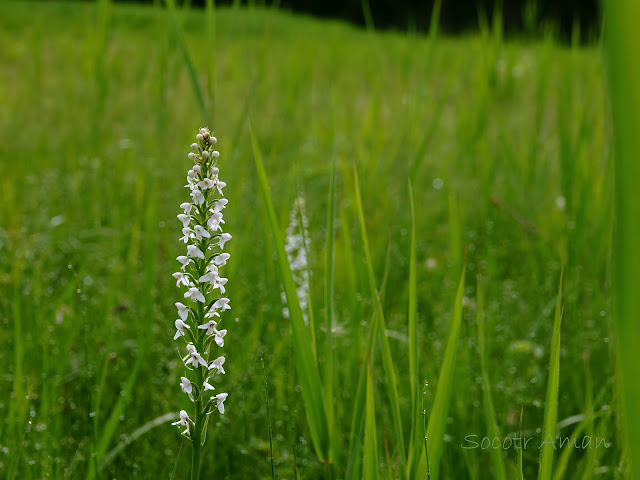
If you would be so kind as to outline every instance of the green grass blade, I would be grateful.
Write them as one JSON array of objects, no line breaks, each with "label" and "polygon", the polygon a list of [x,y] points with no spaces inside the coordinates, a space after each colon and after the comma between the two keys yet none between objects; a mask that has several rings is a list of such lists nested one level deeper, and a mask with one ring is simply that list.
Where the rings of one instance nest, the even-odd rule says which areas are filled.
[{"label": "green grass blade", "polygon": [[[325,250],[326,254],[325,275],[325,339],[325,368],[324,372],[325,384],[325,406],[327,413],[327,420],[330,435],[333,439],[334,423],[333,403],[334,399],[333,389],[334,379],[333,367],[334,363],[333,335],[334,297],[334,235],[335,213],[335,185],[337,150],[336,141],[336,122],[334,114],[333,123],[333,148],[328,199],[327,226]],[[333,463],[333,442],[330,442],[329,461]]]},{"label": "green grass blade", "polygon": [[[427,431],[429,454],[429,462],[431,470],[431,480],[438,480],[440,458],[443,452],[446,421],[448,414],[455,371],[455,359],[458,346],[458,339],[462,321],[462,301],[465,281],[466,263],[462,270],[454,303],[449,336],[442,365],[438,379],[435,399],[430,413]],[[422,465],[422,456],[420,470],[423,470]]]},{"label": "green grass blade", "polygon": [[363,474],[362,479],[373,480],[378,478],[378,459],[377,452],[378,446],[377,441],[375,408],[373,392],[373,382],[369,362],[367,362],[367,376],[365,425],[364,442],[364,449]]},{"label": "green grass blade", "polygon": [[[490,438],[501,438],[497,423],[493,399],[491,391],[491,385],[486,366],[485,329],[484,331],[484,292],[482,278],[480,272],[477,277],[477,290],[476,317],[478,332],[478,342],[480,358],[483,398],[483,411]],[[506,472],[501,449],[490,448],[489,451],[493,468],[493,478],[500,480],[506,479]]]},{"label": "green grass blade", "polygon": [[519,423],[519,432],[520,444],[516,451],[518,452],[517,461],[516,480],[524,480],[523,469],[523,452],[524,448],[523,446],[522,423],[524,405],[522,405],[521,408]]},{"label": "green grass blade", "polygon": [[541,451],[540,456],[540,467],[538,473],[538,480],[551,480],[553,473],[553,460],[555,448],[557,414],[558,404],[560,350],[561,342],[560,335],[561,331],[562,309],[562,288],[564,267],[560,277],[553,329],[550,354],[549,373],[546,396],[543,426]]},{"label": "green grass blade", "polygon": [[628,456],[634,478],[640,478],[640,415],[636,408],[640,403],[640,339],[637,322],[640,317],[640,296],[638,292],[638,280],[640,276],[640,222],[640,197],[637,193],[637,180],[640,176],[640,136],[637,129],[640,124],[640,65],[637,61],[637,53],[640,48],[640,38],[638,34],[638,23],[640,19],[640,3],[635,0],[608,0],[603,2],[605,7],[607,56],[609,75],[609,86],[613,116],[615,151],[615,198],[616,228],[614,239],[614,277],[620,374],[625,407],[624,415],[627,430],[628,446]]},{"label": "green grass blade", "polygon": [[373,323],[378,329],[379,336],[381,344],[381,351],[384,369],[387,380],[386,384],[397,442],[398,442],[400,459],[401,470],[404,470],[404,466],[406,462],[406,453],[400,411],[396,377],[387,336],[386,333],[386,326],[380,298],[375,280],[375,276],[373,268],[373,260],[370,251],[360,190],[357,171],[354,166],[354,187],[356,204],[367,267],[367,271],[371,292],[377,313],[377,321]]},{"label": "green grass blade", "polygon": [[412,184],[409,178],[408,183],[411,220],[411,232],[409,262],[409,293],[408,316],[409,358],[409,380],[411,392],[411,432],[408,456],[408,478],[414,478],[422,450],[423,441],[421,441],[420,428],[421,413],[418,408],[418,399],[419,391],[417,387],[418,377],[417,371],[418,367],[418,357],[417,348],[418,344],[417,333],[417,313],[416,246],[416,236],[415,213]]},{"label": "green grass blade", "polygon": [[255,163],[271,230],[274,240],[274,244],[290,315],[293,335],[295,362],[302,389],[302,393],[310,432],[316,453],[320,460],[325,462],[328,458],[329,444],[329,434],[323,394],[317,363],[311,352],[309,335],[304,322],[292,275],[282,239],[278,220],[276,216],[262,155],[255,135],[251,118],[249,118],[249,124]]},{"label": "green grass blade", "polygon": [[[350,438],[345,479],[350,480],[358,480],[361,478],[359,474],[359,468],[361,445],[361,440],[363,432],[365,419],[366,399],[367,369],[368,364],[373,360],[373,349],[368,350],[368,361],[362,364],[358,382],[355,397],[352,417]],[[369,334],[369,342],[370,348],[374,342],[375,338],[373,334],[373,324]]]}]

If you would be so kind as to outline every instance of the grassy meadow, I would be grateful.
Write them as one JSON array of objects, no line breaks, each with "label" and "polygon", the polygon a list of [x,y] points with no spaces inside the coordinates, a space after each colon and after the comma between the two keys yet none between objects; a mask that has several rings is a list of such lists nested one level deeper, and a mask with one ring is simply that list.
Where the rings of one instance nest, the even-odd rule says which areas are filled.
[{"label": "grassy meadow", "polygon": [[[614,190],[612,123],[601,46],[561,45],[549,33],[536,40],[504,40],[498,21],[481,21],[479,33],[454,38],[437,34],[383,33],[262,8],[222,8],[203,11],[115,5],[103,0],[97,3],[1,2],[0,12],[0,479],[189,478],[192,447],[170,423],[189,403],[178,385],[184,368],[174,341],[175,303],[183,298],[171,276],[183,251],[178,214],[189,193],[184,189],[189,146],[201,125],[215,131],[228,200],[225,230],[234,235],[230,247],[225,375],[217,387],[229,393],[225,416],[213,415],[203,453],[202,478],[255,479],[277,479],[427,478],[423,438],[427,427],[430,479],[544,478],[551,479],[629,478],[617,367],[612,285]],[[304,198],[309,233],[309,328],[303,323],[282,249],[290,213],[298,196]],[[282,285],[288,292],[290,316],[283,315]],[[529,439],[520,450],[513,437]]]}]

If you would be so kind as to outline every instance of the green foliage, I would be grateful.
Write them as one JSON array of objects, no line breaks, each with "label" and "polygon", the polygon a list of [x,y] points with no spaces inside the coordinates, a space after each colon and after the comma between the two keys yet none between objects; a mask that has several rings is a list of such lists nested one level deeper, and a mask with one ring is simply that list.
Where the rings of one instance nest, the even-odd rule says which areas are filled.
[{"label": "green foliage", "polygon": [[[432,13],[429,36],[360,30],[343,24],[298,17],[273,9],[218,7],[210,0],[203,11],[167,4],[168,8],[100,3],[3,2],[0,13],[0,279],[0,478],[149,478],[187,478],[191,456],[175,428],[158,420],[179,410],[181,361],[172,340],[178,291],[171,279],[181,247],[178,215],[188,163],[184,146],[206,118],[219,139],[229,204],[224,217],[233,236],[228,267],[235,327],[225,343],[228,396],[226,415],[211,422],[202,457],[202,476],[236,479],[270,477],[269,440],[260,357],[267,369],[275,471],[305,478],[426,478],[421,409],[430,414],[428,446],[432,478],[493,478],[537,475],[541,428],[554,429],[550,417],[543,423],[558,272],[565,257],[563,347],[552,351],[563,370],[555,386],[558,435],[579,440],[587,434],[606,439],[609,448],[557,450],[553,473],[564,478],[625,477],[627,460],[614,357],[617,340],[625,341],[624,372],[634,375],[632,304],[620,318],[620,338],[612,333],[613,181],[611,130],[599,48],[558,47],[550,35],[534,42],[507,42],[487,19],[480,35],[451,38],[438,33],[439,2]],[[285,223],[295,197],[306,201],[310,238],[309,263],[313,321],[303,324],[283,249]],[[514,437],[523,404],[522,436],[533,439],[525,450],[463,449],[466,435]],[[635,286],[628,253],[620,260],[630,293]],[[468,247],[467,281],[460,284],[464,247]],[[282,317],[282,285],[292,317]],[[639,178],[623,169],[618,182]],[[612,96],[615,106],[637,98]],[[423,379],[432,385],[420,399]]]}]

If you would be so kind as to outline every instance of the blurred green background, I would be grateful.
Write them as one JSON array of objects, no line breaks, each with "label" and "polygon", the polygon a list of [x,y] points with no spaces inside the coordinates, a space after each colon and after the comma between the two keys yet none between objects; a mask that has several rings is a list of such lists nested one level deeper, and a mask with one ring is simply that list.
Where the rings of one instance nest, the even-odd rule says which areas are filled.
[{"label": "blurred green background", "polygon": [[[430,381],[423,400],[428,413],[434,402],[467,248],[461,327],[446,416],[442,447],[440,478],[499,478],[499,465],[511,479],[517,470],[517,449],[464,449],[466,435],[488,436],[492,426],[482,378],[488,379],[499,435],[516,436],[523,405],[522,434],[534,439],[523,455],[524,478],[537,476],[559,278],[565,264],[557,419],[560,437],[593,438],[593,448],[557,448],[553,478],[628,478],[628,469],[620,409],[612,309],[613,174],[611,117],[601,47],[596,41],[584,45],[577,27],[569,43],[560,43],[551,30],[534,38],[505,40],[500,14],[480,20],[477,31],[453,37],[438,34],[436,17],[425,34],[380,31],[299,16],[272,8],[234,6],[203,10],[180,7],[114,5],[105,0],[97,3],[1,3],[0,17],[0,372],[0,478],[166,478],[176,466],[176,478],[188,478],[191,447],[163,417],[188,405],[178,385],[182,367],[173,339],[174,303],[182,298],[171,277],[182,249],[178,205],[189,198],[184,186],[188,147],[198,128],[207,123],[219,139],[221,177],[227,182],[226,230],[231,233],[228,293],[232,306],[225,349],[227,373],[219,386],[230,393],[225,416],[212,421],[203,455],[205,478],[270,478],[269,441],[261,357],[269,384],[276,478],[312,478],[346,478],[359,374],[367,358],[367,340],[376,310],[358,218],[354,173],[356,165],[373,269],[381,298],[406,444],[413,416],[408,343],[417,337],[418,382]],[[336,158],[334,311],[331,331],[316,324],[320,372],[332,357],[336,366],[322,384],[333,389],[334,455],[331,467],[322,466],[311,443],[293,351],[290,321],[282,315],[281,278],[251,146],[248,111],[263,155],[275,210],[283,233],[296,197],[304,197],[309,221],[312,313],[319,320],[325,313],[327,213],[332,158]],[[397,431],[388,397],[390,378],[379,355],[371,358],[371,395],[374,400],[378,477],[401,478]],[[407,179],[411,179],[415,209],[415,296],[409,293],[412,221]],[[417,330],[407,330],[411,296],[417,301]],[[479,349],[478,315],[484,317],[484,348]],[[479,312],[478,279],[480,271],[484,294]]]}]

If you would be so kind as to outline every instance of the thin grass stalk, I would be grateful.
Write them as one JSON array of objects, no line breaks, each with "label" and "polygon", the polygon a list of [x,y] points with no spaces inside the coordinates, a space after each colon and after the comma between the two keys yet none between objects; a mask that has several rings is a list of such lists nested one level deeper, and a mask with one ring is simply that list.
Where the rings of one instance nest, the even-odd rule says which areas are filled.
[{"label": "thin grass stalk", "polygon": [[270,412],[270,405],[268,387],[265,370],[264,364],[264,360],[261,356],[261,362],[263,375],[265,394],[266,407],[267,411],[268,430],[270,453],[270,460],[271,468],[272,480],[275,480],[275,468],[273,450],[273,440],[271,419]]},{"label": "thin grass stalk", "polygon": [[463,266],[453,307],[450,330],[443,361],[438,379],[435,398],[430,412],[427,433],[430,444],[431,468],[431,475],[433,479],[437,480],[439,476],[440,460],[444,446],[445,429],[455,372],[456,353],[458,346],[458,341],[462,320],[462,300],[465,282],[466,262]]},{"label": "thin grass stalk", "polygon": [[516,447],[517,451],[516,480],[524,480],[523,469],[523,454],[524,446],[523,441],[524,441],[522,433],[522,423],[523,417],[524,403],[521,407],[521,410],[519,420],[519,446]]},{"label": "thin grass stalk", "polygon": [[540,467],[538,473],[538,480],[551,480],[553,473],[553,461],[555,449],[556,431],[560,369],[561,325],[563,309],[562,298],[562,291],[564,266],[560,276],[553,328],[552,342],[551,342],[549,366],[549,376],[547,386],[544,415],[540,459]]},{"label": "thin grass stalk", "polygon": [[367,374],[365,419],[364,446],[363,479],[374,480],[379,477],[378,468],[378,445],[376,431],[376,425],[375,406],[373,388],[373,381],[369,361],[367,361]]},{"label": "thin grass stalk", "polygon": [[[482,275],[478,266],[477,285],[476,318],[478,330],[478,347],[480,358],[483,399],[483,410],[490,438],[501,438],[497,423],[493,399],[491,392],[491,385],[487,369],[486,362],[487,355],[485,343],[484,316],[484,289]],[[497,480],[506,480],[506,471],[502,455],[502,450],[491,448],[490,451],[491,460],[493,467],[493,478]]]},{"label": "thin grass stalk", "polygon": [[399,404],[399,397],[397,389],[397,382],[386,331],[386,326],[380,296],[375,281],[375,276],[373,268],[373,259],[371,255],[363,210],[357,171],[354,165],[354,186],[356,205],[358,213],[360,228],[363,244],[370,290],[372,295],[375,307],[377,313],[376,317],[377,321],[371,326],[377,330],[381,345],[381,352],[385,374],[387,378],[387,392],[389,396],[391,411],[395,433],[399,449],[401,477],[404,473],[406,466],[406,453]]},{"label": "thin grass stalk", "polygon": [[[325,370],[324,374],[325,380],[325,405],[330,438],[329,451],[329,461],[334,462],[334,444],[333,440],[334,424],[333,390],[334,378],[334,359],[333,336],[334,310],[334,272],[335,268],[334,261],[334,245],[335,205],[335,185],[337,154],[337,138],[335,112],[334,107],[333,124],[333,148],[331,164],[330,181],[328,200],[326,244],[325,289]],[[332,94],[332,103],[335,102]]]},{"label": "thin grass stalk", "polygon": [[411,395],[411,429],[408,459],[407,478],[415,478],[416,472],[421,454],[422,444],[419,438],[419,425],[420,413],[418,409],[418,401],[419,391],[417,386],[418,382],[418,348],[417,315],[417,286],[416,263],[416,233],[415,210],[411,180],[408,180],[411,222],[411,232],[409,262],[409,292],[408,315],[409,359],[409,379]]}]

